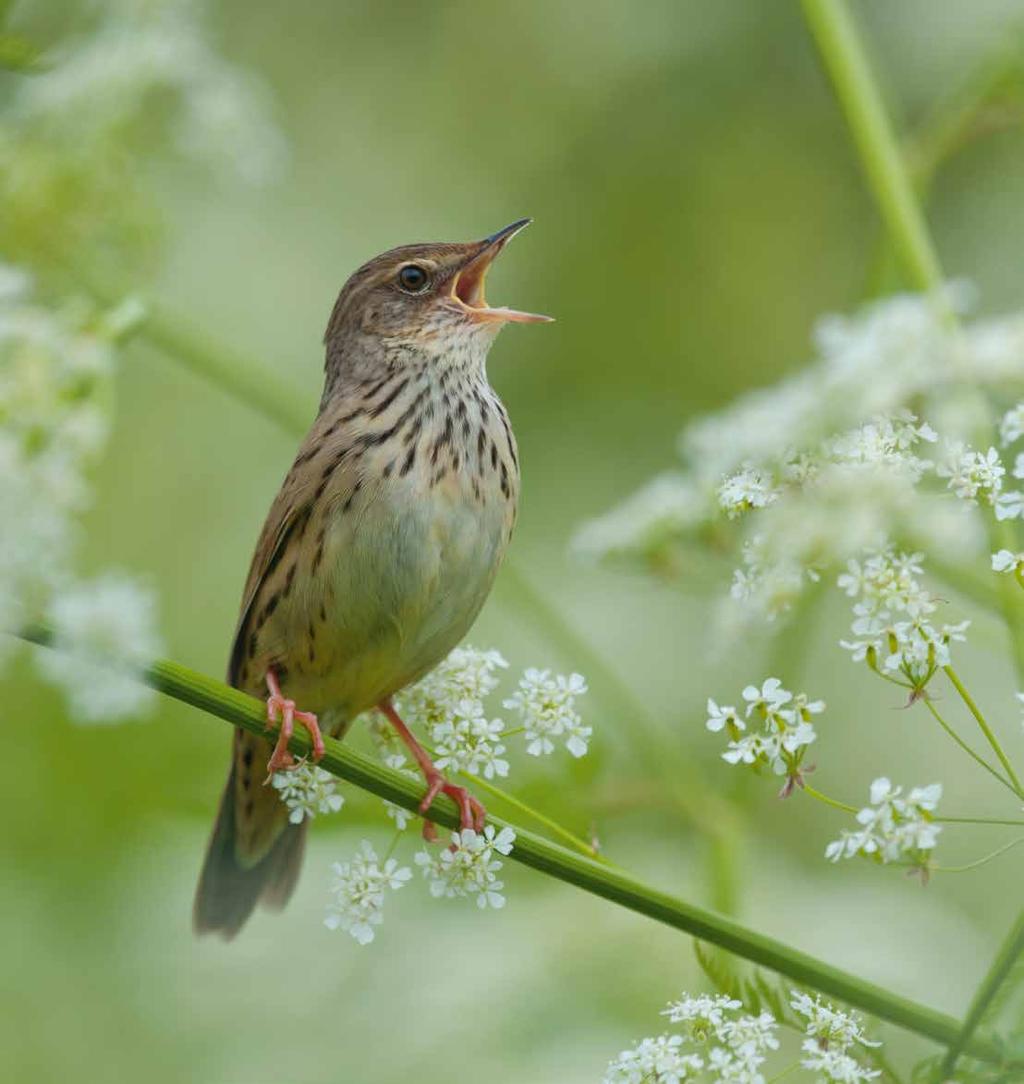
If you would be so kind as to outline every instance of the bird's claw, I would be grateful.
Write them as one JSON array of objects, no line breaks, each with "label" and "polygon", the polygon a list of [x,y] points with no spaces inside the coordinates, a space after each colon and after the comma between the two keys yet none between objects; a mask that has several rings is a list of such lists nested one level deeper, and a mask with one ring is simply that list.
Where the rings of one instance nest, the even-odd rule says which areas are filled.
[{"label": "bird's claw", "polygon": [[296,762],[288,747],[296,721],[308,731],[312,744],[311,758],[315,764],[324,756],[325,748],[317,717],[314,713],[297,710],[294,701],[283,696],[273,671],[267,673],[267,684],[270,691],[266,701],[268,724],[280,724],[278,738],[267,766],[267,783],[276,771],[294,769]]},{"label": "bird's claw", "polygon": [[[485,807],[464,787],[450,782],[439,772],[427,774],[428,789],[419,806],[419,812],[425,816],[439,793],[444,793],[456,803],[460,813],[460,828],[479,832],[483,830],[486,817]],[[424,820],[423,829],[423,838],[432,843],[437,837],[437,828],[430,820]]]}]

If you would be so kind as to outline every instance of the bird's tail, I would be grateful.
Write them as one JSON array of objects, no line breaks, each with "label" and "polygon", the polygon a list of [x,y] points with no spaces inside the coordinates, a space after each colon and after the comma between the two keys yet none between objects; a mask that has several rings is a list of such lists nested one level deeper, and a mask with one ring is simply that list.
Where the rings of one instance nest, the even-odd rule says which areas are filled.
[{"label": "bird's tail", "polygon": [[262,785],[262,773],[273,748],[269,742],[240,730],[235,733],[233,761],[209,843],[194,902],[193,924],[196,934],[217,933],[228,941],[236,935],[258,903],[277,911],[285,906],[297,883],[305,845],[306,823],[290,824],[287,809],[274,787]]}]

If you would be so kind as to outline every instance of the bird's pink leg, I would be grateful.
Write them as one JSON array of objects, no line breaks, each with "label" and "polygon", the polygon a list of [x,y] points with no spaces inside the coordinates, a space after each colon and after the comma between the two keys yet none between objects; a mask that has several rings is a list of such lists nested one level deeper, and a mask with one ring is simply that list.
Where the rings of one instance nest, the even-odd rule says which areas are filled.
[{"label": "bird's pink leg", "polygon": [[[419,807],[420,813],[426,815],[438,793],[443,793],[450,797],[459,808],[461,828],[482,831],[487,813],[483,805],[464,787],[451,783],[435,766],[428,755],[402,720],[389,700],[384,700],[377,707],[386,717],[410,751],[423,773],[427,783],[427,792]],[[423,837],[429,841],[436,839],[436,828],[431,822],[424,820]]]},{"label": "bird's pink leg", "polygon": [[266,682],[269,692],[267,699],[267,719],[270,724],[280,722],[278,739],[268,763],[268,780],[276,771],[294,767],[294,758],[288,748],[288,744],[293,734],[296,720],[308,731],[312,744],[312,757],[314,762],[319,761],[326,751],[316,715],[310,712],[296,710],[295,702],[283,696],[275,672],[270,668],[266,675]]}]

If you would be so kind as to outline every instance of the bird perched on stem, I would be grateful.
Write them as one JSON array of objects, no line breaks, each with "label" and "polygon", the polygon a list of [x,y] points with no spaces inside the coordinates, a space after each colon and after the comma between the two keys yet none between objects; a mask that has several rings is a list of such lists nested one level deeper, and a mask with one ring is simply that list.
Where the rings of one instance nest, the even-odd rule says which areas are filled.
[{"label": "bird perched on stem", "polygon": [[228,683],[255,696],[266,696],[268,721],[279,727],[277,744],[237,729],[231,766],[193,905],[195,930],[234,937],[258,902],[280,909],[298,881],[306,823],[294,824],[268,776],[294,766],[287,744],[297,723],[311,734],[314,760],[323,754],[321,729],[340,738],[356,715],[376,706],[392,723],[423,772],[427,789],[420,810],[425,814],[438,793],[448,794],[459,807],[463,827],[481,829],[486,811],[474,797],[440,773],[393,708],[392,696],[430,671],[466,634],[487,597],[515,523],[519,476],[516,446],[506,411],[486,378],[485,359],[498,331],[508,322],[543,322],[551,318],[487,305],[483,285],[488,268],[510,239],[530,222],[523,218],[479,242],[408,245],[383,253],[357,270],[341,290],[326,330],[325,384],[319,412],[270,510],[252,560],[228,668]]}]

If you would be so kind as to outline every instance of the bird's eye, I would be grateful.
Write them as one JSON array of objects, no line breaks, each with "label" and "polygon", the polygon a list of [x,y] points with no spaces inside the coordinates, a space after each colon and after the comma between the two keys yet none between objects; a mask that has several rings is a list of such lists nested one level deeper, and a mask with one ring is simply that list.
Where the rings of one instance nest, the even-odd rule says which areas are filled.
[{"label": "bird's eye", "polygon": [[417,264],[407,264],[398,271],[398,281],[402,289],[407,292],[415,294],[422,293],[429,285],[429,276],[426,270]]}]

